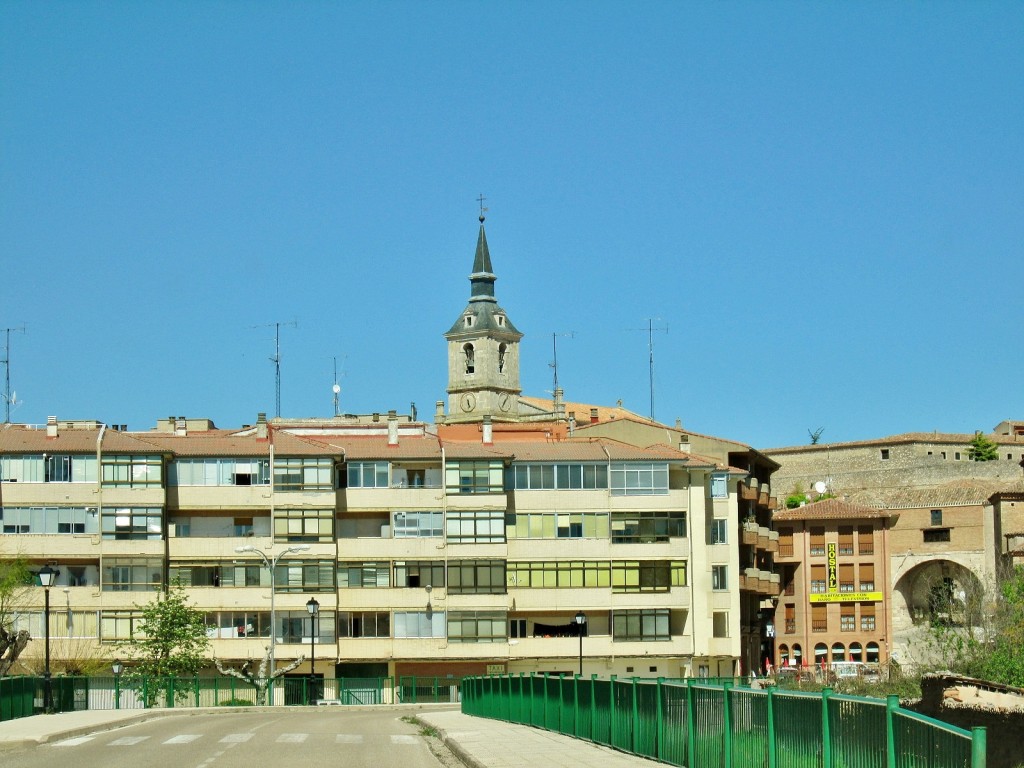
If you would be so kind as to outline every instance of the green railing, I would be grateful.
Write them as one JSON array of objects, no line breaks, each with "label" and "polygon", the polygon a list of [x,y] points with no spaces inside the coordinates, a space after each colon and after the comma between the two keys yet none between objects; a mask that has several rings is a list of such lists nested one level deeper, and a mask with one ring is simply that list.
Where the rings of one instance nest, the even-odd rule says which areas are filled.
[{"label": "green railing", "polygon": [[[286,676],[275,680],[262,700],[254,686],[234,677],[153,678],[124,676],[118,677],[81,677],[61,676],[51,678],[52,712],[98,709],[141,709],[151,707],[171,707],[176,708],[253,705],[351,705],[459,702],[461,679],[442,677],[326,678],[311,679],[305,676]],[[0,677],[0,722],[43,712],[44,680],[40,677]]]},{"label": "green railing", "polygon": [[606,679],[525,675],[465,678],[462,682],[462,710],[467,714],[539,727],[606,745],[633,754],[688,768],[985,768],[986,734],[984,727],[967,731],[901,708],[895,695],[884,699],[839,695],[827,689],[820,693],[742,687],[733,680]]}]

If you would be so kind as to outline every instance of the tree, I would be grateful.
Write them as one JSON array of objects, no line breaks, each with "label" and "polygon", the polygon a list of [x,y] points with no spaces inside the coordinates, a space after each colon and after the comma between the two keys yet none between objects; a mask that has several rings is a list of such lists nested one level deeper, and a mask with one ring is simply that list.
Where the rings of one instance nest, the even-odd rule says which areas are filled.
[{"label": "tree", "polygon": [[188,604],[186,592],[180,581],[175,581],[166,592],[159,594],[155,600],[144,606],[135,605],[141,610],[142,615],[131,639],[120,646],[131,665],[131,670],[126,677],[127,684],[143,688],[146,706],[153,706],[157,695],[156,686],[143,685],[143,679],[149,677],[193,677],[206,663],[205,654],[209,647],[204,614]]},{"label": "tree", "polygon": [[979,429],[969,443],[968,448],[968,455],[971,460],[976,461],[990,461],[998,459],[998,445],[993,441],[987,438]]},{"label": "tree", "polygon": [[256,704],[261,705],[267,704],[267,693],[273,681],[298,667],[305,661],[305,657],[301,656],[291,663],[275,670],[272,674],[268,674],[271,655],[271,649],[269,645],[265,647],[265,655],[257,671],[254,673],[252,669],[252,660],[246,661],[240,669],[228,668],[223,666],[220,660],[214,659],[216,667],[222,675],[235,677],[244,681],[253,686],[256,692]]},{"label": "tree", "polygon": [[31,639],[27,630],[14,631],[14,622],[20,606],[24,600],[26,588],[32,583],[32,576],[24,559],[20,557],[0,559],[0,677],[7,674]]}]

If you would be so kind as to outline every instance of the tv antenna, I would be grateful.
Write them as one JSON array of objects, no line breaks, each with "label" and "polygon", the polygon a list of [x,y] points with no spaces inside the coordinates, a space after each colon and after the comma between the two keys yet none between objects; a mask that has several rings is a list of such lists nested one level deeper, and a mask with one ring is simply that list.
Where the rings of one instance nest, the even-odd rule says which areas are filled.
[{"label": "tv antenna", "polygon": [[655,420],[654,397],[654,349],[653,334],[655,331],[668,333],[668,326],[662,327],[655,327],[653,323],[661,318],[648,318],[648,328],[629,329],[636,331],[645,331],[648,333],[649,355],[649,375],[650,397],[650,417],[653,422]]},{"label": "tv antenna", "polygon": [[251,327],[258,328],[275,327],[275,355],[268,359],[275,364],[275,414],[279,419],[281,415],[281,368],[280,339],[280,330],[282,326],[298,327],[297,319],[289,322],[278,322],[265,324]]},{"label": "tv antenna", "polygon": [[336,417],[340,415],[339,406],[339,400],[341,389],[341,387],[338,381],[337,356],[333,357],[334,369],[334,382],[332,386],[334,411],[334,416]]},{"label": "tv antenna", "polygon": [[549,364],[553,371],[553,388],[552,395],[559,389],[558,374],[557,349],[557,337],[565,337],[574,338],[575,331],[560,333],[556,332],[552,332],[553,361]]},{"label": "tv antenna", "polygon": [[5,387],[4,391],[5,411],[5,416],[4,423],[10,423],[10,417],[11,405],[16,403],[16,395],[11,392],[10,377],[10,333],[17,332],[25,333],[25,324],[18,327],[11,327],[2,329],[6,337],[4,354],[4,358],[0,361],[5,367]]}]

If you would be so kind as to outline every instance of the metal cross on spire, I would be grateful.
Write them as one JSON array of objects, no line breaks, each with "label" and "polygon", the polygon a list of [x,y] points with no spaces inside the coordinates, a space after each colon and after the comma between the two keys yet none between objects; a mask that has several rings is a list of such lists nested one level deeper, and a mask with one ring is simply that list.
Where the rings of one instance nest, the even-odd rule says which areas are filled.
[{"label": "metal cross on spire", "polygon": [[483,206],[486,199],[481,193],[477,199],[480,206],[480,211],[479,220],[482,224],[485,219],[485,214],[489,209]]}]

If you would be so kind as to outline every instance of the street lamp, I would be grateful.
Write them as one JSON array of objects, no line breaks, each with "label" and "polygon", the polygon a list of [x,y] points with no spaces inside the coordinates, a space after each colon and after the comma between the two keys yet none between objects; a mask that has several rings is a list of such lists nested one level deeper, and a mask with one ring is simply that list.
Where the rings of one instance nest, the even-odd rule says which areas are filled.
[{"label": "street lamp", "polygon": [[115,709],[120,709],[120,694],[119,679],[123,669],[123,664],[119,659],[115,659],[112,664],[112,670],[114,677]]},{"label": "street lamp", "polygon": [[587,618],[585,614],[581,610],[577,612],[574,618],[576,624],[577,624],[579,640],[579,674],[582,678],[583,672],[583,636],[586,628]]},{"label": "street lamp", "polygon": [[260,556],[265,566],[269,569],[271,582],[271,633],[269,674],[271,681],[275,670],[276,628],[275,595],[276,589],[276,566],[281,557],[310,549],[307,543],[286,548],[277,554],[271,559],[261,550],[251,545],[236,547],[234,552],[241,553],[254,553]]},{"label": "street lamp", "polygon": [[52,710],[52,695],[50,661],[50,595],[49,591],[59,573],[53,569],[47,564],[42,567],[38,573],[39,581],[44,590],[44,626],[45,648],[44,683],[44,711],[48,713]]},{"label": "street lamp", "polygon": [[306,608],[310,615],[311,619],[311,633],[310,637],[311,647],[311,665],[309,695],[311,703],[318,698],[316,690],[315,671],[315,649],[316,627],[316,621],[319,609],[319,602],[314,598],[310,598],[306,604]]}]

